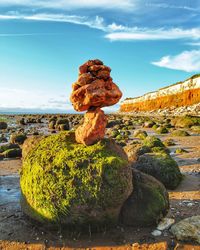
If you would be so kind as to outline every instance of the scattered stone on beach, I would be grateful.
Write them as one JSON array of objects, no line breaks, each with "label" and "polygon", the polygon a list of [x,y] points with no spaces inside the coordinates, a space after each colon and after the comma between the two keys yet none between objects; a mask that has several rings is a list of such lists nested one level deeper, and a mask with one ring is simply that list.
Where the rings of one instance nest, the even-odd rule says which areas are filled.
[{"label": "scattered stone on beach", "polygon": [[200,215],[196,215],[198,216],[193,216],[182,220],[171,227],[171,231],[175,236],[178,240],[183,241],[195,241],[200,244]]},{"label": "scattered stone on beach", "polygon": [[162,232],[161,231],[156,229],[157,230],[154,230],[151,234],[156,237],[159,236],[163,235],[162,234]]},{"label": "scattered stone on beach", "polygon": [[170,228],[172,224],[173,225],[175,222],[176,221],[172,218],[168,218],[166,217],[162,219],[159,223],[157,227],[157,231],[158,230],[162,231]]},{"label": "scattered stone on beach", "polygon": [[21,145],[22,145],[27,138],[26,134],[20,133],[13,133],[15,134],[11,134],[10,141],[10,143],[13,143],[11,144],[15,143]]},{"label": "scattered stone on beach", "polygon": [[104,137],[107,120],[105,117],[104,113],[100,108],[113,105],[117,103],[120,99],[122,97],[122,93],[119,89],[110,76],[111,69],[103,64],[103,62],[97,59],[95,60],[90,60],[80,66],[79,71],[79,76],[77,82],[72,85],[73,90],[70,99],[76,111],[84,111],[88,110],[84,117],[84,122],[82,126],[77,129],[76,134],[76,141],[83,144],[87,145],[91,145]]},{"label": "scattered stone on beach", "polygon": [[0,130],[8,129],[7,128],[8,126],[6,122],[1,121],[0,124]]}]

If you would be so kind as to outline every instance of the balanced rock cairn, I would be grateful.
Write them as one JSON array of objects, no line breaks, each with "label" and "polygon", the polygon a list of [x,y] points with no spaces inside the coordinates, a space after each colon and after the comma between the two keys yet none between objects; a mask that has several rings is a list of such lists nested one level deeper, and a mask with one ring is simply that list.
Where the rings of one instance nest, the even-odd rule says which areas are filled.
[{"label": "balanced rock cairn", "polygon": [[107,66],[104,65],[102,61],[97,59],[95,60],[90,60],[85,63],[79,67],[79,76],[77,81],[72,85],[73,91],[70,98],[74,108],[77,111],[84,111],[88,110],[84,116],[84,120],[83,124],[76,129],[75,134],[77,142],[86,145],[91,145],[95,143],[104,137],[107,121],[106,117],[103,110],[100,109],[103,107],[110,106],[115,104],[119,101],[122,96],[122,93],[117,86],[112,80],[110,76],[111,69]]}]

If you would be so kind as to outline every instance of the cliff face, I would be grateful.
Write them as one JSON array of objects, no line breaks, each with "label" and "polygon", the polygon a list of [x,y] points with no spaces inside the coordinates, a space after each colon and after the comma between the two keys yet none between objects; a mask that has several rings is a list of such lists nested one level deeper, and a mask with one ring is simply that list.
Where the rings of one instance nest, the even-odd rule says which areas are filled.
[{"label": "cliff face", "polygon": [[196,75],[188,79],[183,82],[180,82],[158,90],[158,91],[148,93],[140,97],[132,98],[125,99],[121,104],[120,109],[121,112],[132,112],[149,111],[153,111],[165,109],[173,109],[186,106],[190,106],[195,104],[200,103],[200,75]]}]

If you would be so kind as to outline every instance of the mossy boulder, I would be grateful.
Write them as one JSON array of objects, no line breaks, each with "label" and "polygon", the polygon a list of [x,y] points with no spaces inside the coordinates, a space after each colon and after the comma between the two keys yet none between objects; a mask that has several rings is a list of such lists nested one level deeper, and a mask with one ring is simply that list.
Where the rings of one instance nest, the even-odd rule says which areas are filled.
[{"label": "mossy boulder", "polygon": [[80,225],[92,225],[91,226],[102,224],[114,224],[117,222],[121,207],[132,191],[132,173],[125,152],[112,140],[108,139],[104,139],[95,144],[90,146],[86,146],[76,143],[74,132],[61,132],[61,133],[43,138],[37,143],[33,145],[30,151],[24,155],[20,183],[22,194],[21,203],[24,213],[36,220],[45,223],[55,224]]},{"label": "mossy boulder", "polygon": [[155,131],[159,134],[165,134],[169,132],[167,128],[165,127],[158,127]]},{"label": "mossy boulder", "polygon": [[143,126],[145,128],[152,128],[155,124],[155,122],[153,121],[146,121]]},{"label": "mossy boulder", "polygon": [[171,134],[170,136],[177,137],[179,137],[190,136],[190,135],[187,131],[183,130],[174,130]]},{"label": "mossy boulder", "polygon": [[0,136],[0,143],[4,143],[8,142],[7,138],[2,134]]},{"label": "mossy boulder", "polygon": [[48,128],[51,129],[55,129],[56,121],[55,120],[51,120],[48,125]]},{"label": "mossy boulder", "polygon": [[120,222],[125,225],[132,226],[147,226],[157,224],[161,218],[167,214],[169,207],[169,200],[168,193],[162,183],[161,183],[153,177],[136,170],[133,170],[133,191],[132,193],[124,204],[121,211],[120,218]]},{"label": "mossy boulder", "polygon": [[175,118],[172,122],[172,124],[176,126],[176,127],[185,128],[190,128],[192,126],[196,125],[200,125],[200,117],[187,115],[183,117]]},{"label": "mossy boulder", "polygon": [[22,155],[22,150],[19,148],[12,148],[14,149],[9,149],[3,152],[2,154],[4,157],[5,158],[15,158],[23,156]]},{"label": "mossy boulder", "polygon": [[17,120],[17,124],[22,125],[26,125],[26,123],[25,118],[21,118]]},{"label": "mossy boulder", "polygon": [[0,153],[2,153],[6,151],[6,150],[19,148],[19,145],[17,144],[8,144],[0,146]]},{"label": "mossy boulder", "polygon": [[134,162],[138,160],[139,156],[144,154],[147,153],[151,152],[151,149],[149,147],[145,146],[143,146],[139,141],[136,145],[136,143],[130,144],[124,147],[124,151],[125,151],[128,157],[129,162]]},{"label": "mossy boulder", "polygon": [[140,130],[135,130],[133,134],[134,137],[141,139],[145,139],[148,135],[146,131]]},{"label": "mossy boulder", "polygon": [[156,147],[165,147],[161,140],[158,138],[154,136],[147,136],[143,141],[143,145],[144,145],[151,148]]},{"label": "mossy boulder", "polygon": [[169,154],[170,152],[170,150],[166,147],[153,147],[152,149],[151,147],[151,152],[156,153],[164,153]]},{"label": "mossy boulder", "polygon": [[69,124],[69,120],[65,118],[61,118],[57,120],[55,126],[56,129],[64,131],[65,130],[69,130],[70,128]]},{"label": "mossy boulder", "polygon": [[169,138],[164,141],[163,142],[164,145],[167,146],[172,146],[176,145],[175,141],[173,139]]},{"label": "mossy boulder", "polygon": [[163,153],[149,153],[143,155],[139,157],[138,161],[134,164],[134,167],[138,170],[150,175],[151,175],[157,179],[164,184],[165,187],[170,189],[174,189],[178,186],[182,179],[182,175],[180,172],[178,165],[176,161],[172,159],[170,155]]},{"label": "mossy boulder", "polygon": [[175,151],[176,154],[179,154],[188,153],[188,151],[182,148],[177,148]]},{"label": "mossy boulder", "polygon": [[21,133],[17,133],[15,134],[11,134],[10,141],[13,145],[13,143],[16,144],[22,145],[27,138],[26,134]]},{"label": "mossy boulder", "polygon": [[0,121],[0,130],[7,129],[8,126],[6,122]]},{"label": "mossy boulder", "polygon": [[200,126],[192,126],[191,129],[194,133],[200,134]]}]

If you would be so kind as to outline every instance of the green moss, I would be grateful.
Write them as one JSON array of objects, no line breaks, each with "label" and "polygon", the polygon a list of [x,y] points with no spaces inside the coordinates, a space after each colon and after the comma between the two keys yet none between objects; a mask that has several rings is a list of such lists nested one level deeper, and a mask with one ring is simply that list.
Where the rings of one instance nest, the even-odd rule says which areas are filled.
[{"label": "green moss", "polygon": [[139,130],[135,130],[134,133],[134,137],[144,140],[142,139],[145,139],[148,135],[146,131]]},{"label": "green moss", "polygon": [[161,183],[151,176],[145,174],[139,171],[134,170],[133,177],[133,183],[134,189],[128,200],[125,203],[122,208],[120,219],[123,224],[133,226],[147,226],[158,223],[161,218],[165,216],[169,208],[169,201],[168,194],[165,188]]},{"label": "green moss", "polygon": [[15,148],[13,149],[9,149],[3,152],[3,156],[6,158],[12,158],[21,157],[22,155],[22,150],[19,148]]},{"label": "green moss", "polygon": [[160,125],[154,124],[152,128],[152,129],[156,130],[159,126]]},{"label": "green moss", "polygon": [[188,151],[184,149],[180,148],[179,148],[175,150],[175,153],[178,154],[187,153]]},{"label": "green moss", "polygon": [[74,133],[70,132],[61,132],[60,134],[48,136],[39,141],[26,156],[24,159],[20,182],[22,193],[22,208],[28,215],[39,221],[66,224],[77,224],[96,223],[116,222],[121,205],[128,196],[132,190],[131,173],[127,165],[127,159],[124,152],[115,143],[108,139],[105,139],[92,146],[86,146],[76,143]]},{"label": "green moss", "polygon": [[174,121],[176,127],[186,128],[190,128],[192,126],[196,125],[200,125],[200,117],[187,115],[188,116],[181,117],[176,119],[175,122]]},{"label": "green moss", "polygon": [[154,136],[150,136],[146,137],[143,141],[143,145],[144,145],[151,148],[156,147],[165,147],[161,140],[158,138]]},{"label": "green moss", "polygon": [[151,152],[158,153],[165,153],[169,154],[170,152],[170,150],[168,148],[164,147],[153,147],[152,149],[151,147]]},{"label": "green moss", "polygon": [[156,130],[157,133],[160,134],[164,134],[168,133],[168,129],[165,127],[158,127]]},{"label": "green moss", "polygon": [[8,144],[0,146],[0,153],[2,153],[7,150],[17,148],[19,148],[19,145],[17,144]]},{"label": "green moss", "polygon": [[200,134],[200,126],[192,126],[191,129],[192,131],[198,134]]},{"label": "green moss", "polygon": [[153,153],[151,154],[146,154],[139,157],[139,159],[135,165],[134,164],[135,168],[147,174],[151,175],[160,181],[164,184],[166,188],[173,189],[175,189],[178,185],[182,179],[182,176],[179,169],[178,165],[175,160],[172,159],[171,156],[165,153]]},{"label": "green moss", "polygon": [[171,146],[175,145],[175,143],[173,139],[165,139],[167,140],[163,141],[163,144],[166,146]]},{"label": "green moss", "polygon": [[176,137],[182,136],[180,137],[186,136],[190,136],[190,135],[187,131],[181,130],[174,130],[171,134],[171,136]]}]

